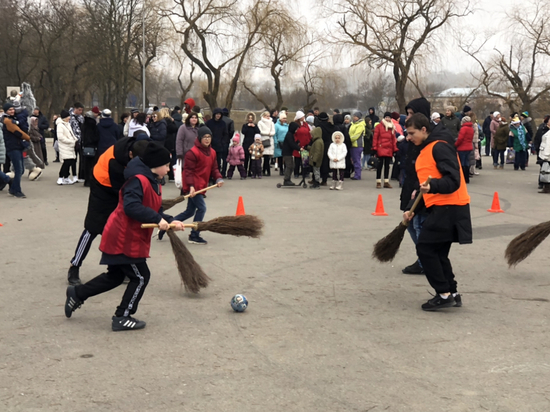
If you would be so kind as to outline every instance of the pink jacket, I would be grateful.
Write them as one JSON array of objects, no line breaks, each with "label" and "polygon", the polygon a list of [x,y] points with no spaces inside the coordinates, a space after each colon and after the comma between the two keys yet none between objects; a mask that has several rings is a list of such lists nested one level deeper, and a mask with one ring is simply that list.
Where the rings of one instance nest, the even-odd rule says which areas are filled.
[{"label": "pink jacket", "polygon": [[244,161],[245,156],[243,147],[240,145],[232,145],[229,150],[228,156],[226,160],[230,165],[235,166],[239,165],[240,164]]}]

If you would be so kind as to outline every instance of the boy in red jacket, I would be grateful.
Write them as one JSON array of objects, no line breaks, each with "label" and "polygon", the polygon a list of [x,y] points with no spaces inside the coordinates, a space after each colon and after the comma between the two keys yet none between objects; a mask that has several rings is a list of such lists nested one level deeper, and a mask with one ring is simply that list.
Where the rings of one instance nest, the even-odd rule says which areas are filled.
[{"label": "boy in red jacket", "polygon": [[456,149],[460,160],[462,171],[464,175],[465,180],[468,185],[469,181],[469,158],[470,154],[473,149],[473,141],[474,133],[473,124],[469,116],[464,116],[461,121],[461,127],[459,132],[458,137],[455,143]]},{"label": "boy in red jacket", "polygon": [[122,299],[112,319],[112,331],[138,330],[145,327],[145,322],[131,317],[137,310],[139,302],[150,279],[150,272],[145,260],[149,257],[152,229],[141,229],[141,223],[157,223],[161,229],[168,230],[170,227],[169,222],[176,225],[175,230],[184,230],[183,224],[162,212],[162,191],[159,182],[168,172],[170,167],[170,151],[152,142],[148,144],[143,158],[136,157],[129,162],[124,174],[127,180],[120,191],[118,206],[110,216],[103,231],[100,249],[103,253],[100,263],[108,266],[107,272],[103,273],[85,284],[68,286],[66,295],[65,314],[68,318],[90,297],[106,292],[122,284],[126,276],[130,280]]},{"label": "boy in red jacket", "polygon": [[[196,195],[195,192],[206,188],[210,179],[214,179],[218,187],[222,186],[224,182],[218,168],[216,153],[211,147],[212,133],[208,127],[203,126],[198,129],[198,136],[193,147],[186,153],[184,161],[184,168],[182,174],[182,194],[189,194],[187,209],[174,218],[178,221],[184,221],[189,218],[194,216],[194,222],[202,222],[206,213],[205,194]],[[207,241],[202,238],[199,231],[192,230],[188,240],[190,244],[206,245]],[[165,232],[162,227],[157,237],[161,240]]]}]

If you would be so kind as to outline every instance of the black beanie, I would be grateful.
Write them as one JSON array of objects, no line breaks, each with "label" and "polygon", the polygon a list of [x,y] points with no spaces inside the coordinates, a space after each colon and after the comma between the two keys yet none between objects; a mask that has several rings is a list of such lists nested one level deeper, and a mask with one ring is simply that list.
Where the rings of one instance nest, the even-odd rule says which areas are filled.
[{"label": "black beanie", "polygon": [[212,133],[210,129],[206,126],[201,126],[198,130],[198,138],[200,142],[206,134],[208,134],[212,137]]},{"label": "black beanie", "polygon": [[406,110],[410,108],[414,113],[421,113],[423,114],[429,119],[431,115],[431,106],[430,102],[426,99],[422,97],[420,98],[414,99],[409,102],[406,107]]},{"label": "black beanie", "polygon": [[384,114],[384,118],[389,117],[391,118],[392,117],[390,112],[385,112]]},{"label": "black beanie", "polygon": [[145,153],[142,159],[143,163],[150,168],[154,168],[165,165],[170,163],[171,157],[170,152],[165,148],[154,142],[150,142],[147,146]]},{"label": "black beanie", "polygon": [[65,119],[65,118],[70,116],[70,113],[68,111],[64,110],[62,110],[60,114],[61,119]]}]

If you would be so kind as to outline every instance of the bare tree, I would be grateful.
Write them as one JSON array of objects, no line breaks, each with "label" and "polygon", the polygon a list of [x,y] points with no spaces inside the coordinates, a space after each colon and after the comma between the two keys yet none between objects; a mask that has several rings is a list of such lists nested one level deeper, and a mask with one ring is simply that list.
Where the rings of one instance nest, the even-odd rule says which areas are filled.
[{"label": "bare tree", "polygon": [[320,87],[321,78],[318,64],[322,58],[324,51],[318,51],[307,56],[302,77],[302,85],[305,92],[305,103],[302,108],[306,111],[312,109],[317,102],[316,96]]},{"label": "bare tree", "polygon": [[347,45],[361,48],[366,52],[360,55],[355,64],[366,62],[373,68],[391,68],[394,77],[396,98],[400,111],[404,112],[406,103],[405,92],[414,60],[425,58],[424,54],[432,45],[436,51],[433,41],[436,32],[444,27],[454,18],[465,16],[471,12],[469,2],[462,6],[458,0],[340,0],[332,11],[341,17],[338,22],[343,37],[337,40]]},{"label": "bare tree", "polygon": [[183,37],[181,48],[185,54],[203,73],[207,79],[207,90],[203,92],[203,96],[212,109],[217,107],[219,98],[221,82],[227,77],[229,86],[225,99],[225,106],[230,110],[238,87],[243,65],[248,54],[258,44],[261,39],[262,28],[270,18],[280,12],[278,3],[274,0],[254,0],[251,5],[241,3],[236,0],[173,0],[177,8],[165,11],[170,18],[175,31]]}]

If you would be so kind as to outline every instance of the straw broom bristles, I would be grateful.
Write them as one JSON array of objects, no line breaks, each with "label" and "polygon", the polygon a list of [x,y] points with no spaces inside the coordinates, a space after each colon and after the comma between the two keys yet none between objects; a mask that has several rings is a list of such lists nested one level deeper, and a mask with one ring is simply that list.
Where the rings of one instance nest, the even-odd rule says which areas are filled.
[{"label": "straw broom bristles", "polygon": [[173,230],[168,230],[167,233],[170,239],[172,248],[176,261],[179,273],[183,284],[186,290],[192,293],[198,293],[201,288],[206,288],[211,280],[204,272],[200,266],[195,260],[184,244]]},{"label": "straw broom bristles", "polygon": [[[182,202],[190,196],[189,194],[185,195],[182,195],[177,197],[173,199],[163,199],[162,202],[162,207],[164,211],[165,211],[178,204]],[[197,191],[194,193],[197,194],[203,193],[211,189],[218,187],[217,184],[216,184]]]},{"label": "straw broom bristles", "polygon": [[509,266],[515,266],[526,258],[547,238],[550,233],[550,221],[533,226],[512,240],[508,245],[505,251],[505,257]]},{"label": "straw broom bristles", "polygon": [[207,231],[236,236],[246,236],[254,238],[258,238],[262,235],[263,221],[256,216],[252,215],[242,215],[238,216],[231,216],[219,217],[206,222],[196,222],[197,230],[200,231]]}]

